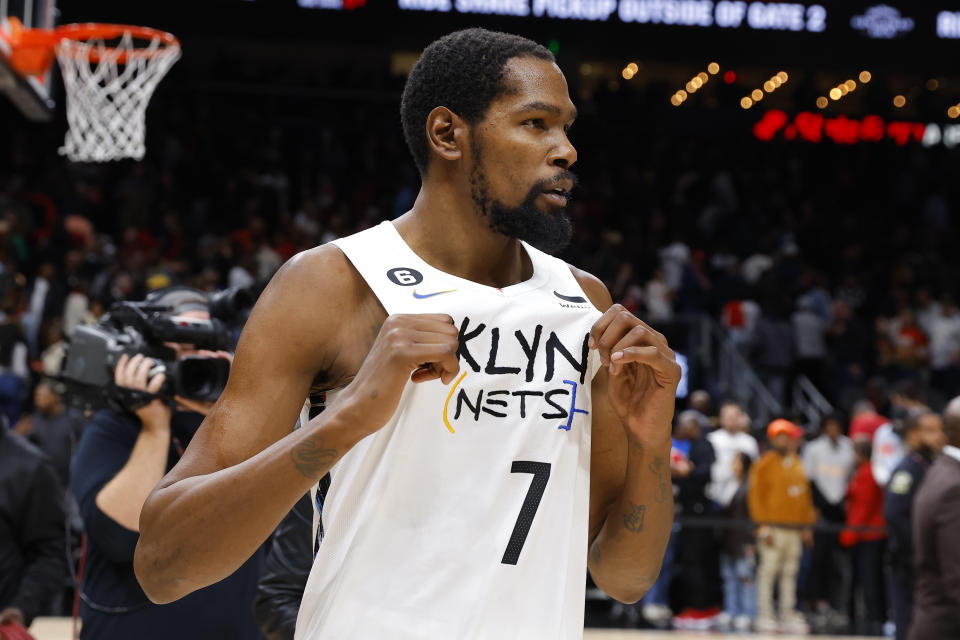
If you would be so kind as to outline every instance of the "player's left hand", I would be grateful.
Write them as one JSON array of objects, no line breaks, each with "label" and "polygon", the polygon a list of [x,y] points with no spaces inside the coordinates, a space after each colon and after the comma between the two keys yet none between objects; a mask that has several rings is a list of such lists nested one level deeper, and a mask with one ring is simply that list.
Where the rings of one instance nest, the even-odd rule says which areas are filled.
[{"label": "player's left hand", "polygon": [[669,442],[674,411],[676,390],[681,376],[681,369],[664,336],[639,319],[621,305],[615,304],[609,308],[592,327],[589,342],[590,348],[597,349],[602,363],[609,373],[608,392],[609,401],[633,440],[641,444],[659,445]]}]

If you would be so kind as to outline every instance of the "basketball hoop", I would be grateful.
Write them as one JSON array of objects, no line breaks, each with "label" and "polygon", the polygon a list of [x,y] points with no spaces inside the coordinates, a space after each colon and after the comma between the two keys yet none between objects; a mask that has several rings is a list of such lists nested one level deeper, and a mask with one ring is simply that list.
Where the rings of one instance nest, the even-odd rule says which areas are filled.
[{"label": "basketball hoop", "polygon": [[24,76],[39,76],[47,71],[54,52],[60,65],[66,92],[66,112],[69,128],[59,153],[76,162],[101,162],[125,158],[142,159],[145,152],[145,114],[147,105],[157,85],[181,55],[179,41],[171,34],[146,27],[95,23],[65,25],[52,30],[26,29],[15,22],[11,42],[13,53],[11,60],[16,70]]},{"label": "basketball hoop", "polygon": [[58,151],[74,162],[101,162],[125,158],[142,159],[145,152],[145,114],[148,103],[158,83],[181,56],[179,41],[171,34],[144,27],[103,24],[72,24],[55,29],[55,48],[67,94],[66,107],[69,126],[64,145]]}]

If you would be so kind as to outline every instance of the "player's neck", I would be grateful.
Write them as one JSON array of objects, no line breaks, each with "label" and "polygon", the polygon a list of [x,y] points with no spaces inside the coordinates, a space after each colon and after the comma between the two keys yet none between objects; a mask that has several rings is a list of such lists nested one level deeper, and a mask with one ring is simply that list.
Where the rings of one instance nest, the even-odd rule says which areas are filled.
[{"label": "player's neck", "polygon": [[473,201],[450,188],[425,186],[420,191],[412,209],[396,220],[396,228],[405,241],[424,261],[447,273],[485,285],[502,288],[524,281],[532,276],[532,266],[530,260],[519,241],[493,231],[486,220],[475,211]]}]

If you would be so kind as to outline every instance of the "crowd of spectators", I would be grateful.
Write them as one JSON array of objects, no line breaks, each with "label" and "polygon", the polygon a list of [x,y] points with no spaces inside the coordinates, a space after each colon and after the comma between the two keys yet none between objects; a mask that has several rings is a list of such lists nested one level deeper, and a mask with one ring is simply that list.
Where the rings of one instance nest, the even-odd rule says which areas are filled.
[{"label": "crowd of spectators", "polygon": [[[952,245],[957,223],[950,213],[960,201],[954,150],[877,144],[858,146],[756,141],[746,126],[727,133],[689,133],[644,97],[603,88],[582,110],[571,136],[579,152],[580,186],[570,209],[576,224],[574,241],[563,257],[603,278],[616,299],[661,326],[682,314],[708,314],[729,329],[777,399],[789,405],[788,385],[795,374],[804,373],[834,405],[849,411],[873,376],[892,384],[913,379],[931,387],[937,407],[960,382],[960,314],[955,303],[960,265]],[[292,254],[406,211],[414,199],[419,181],[400,134],[395,103],[341,101],[331,104],[302,97],[223,94],[158,95],[150,109],[147,158],[142,162],[74,166],[55,154],[62,131],[57,125],[25,125],[16,113],[3,120],[5,150],[0,162],[0,252],[4,324],[0,325],[0,362],[23,379],[26,364],[117,299],[136,297],[167,283],[185,283],[204,290],[265,280]],[[13,321],[23,326],[28,353],[15,349]],[[645,126],[666,115],[664,127]]]},{"label": "crowd of spectators", "polygon": [[[816,626],[846,628],[852,582],[859,584],[869,632],[887,617],[875,573],[884,549],[876,501],[905,450],[907,412],[925,404],[937,409],[960,389],[960,313],[955,302],[960,271],[955,245],[960,188],[955,150],[878,143],[859,146],[756,141],[746,126],[722,131],[689,126],[661,108],[659,98],[605,86],[579,106],[582,114],[571,135],[579,153],[580,186],[571,207],[576,236],[562,257],[602,278],[617,300],[658,326],[686,314],[706,314],[724,324],[777,398],[787,403],[791,377],[802,372],[838,407],[854,416],[848,432],[847,420],[823,420],[821,436],[799,448],[800,439],[786,432],[775,434],[777,456],[795,456],[809,480],[810,522],[828,526],[797,539],[766,529],[758,540],[747,529],[676,528],[662,578],[644,604],[650,622],[675,621],[682,625],[726,601],[730,625],[783,624],[794,630],[804,628],[784,592],[800,576],[800,603]],[[116,300],[133,299],[173,283],[206,291],[264,283],[293,254],[401,214],[413,204],[419,180],[399,132],[395,80],[381,86],[384,99],[327,101],[286,92],[242,95],[176,88],[158,94],[149,110],[148,154],[142,162],[72,165],[56,154],[63,131],[58,125],[28,125],[5,104],[0,130],[5,143],[0,158],[0,411],[11,427],[29,436],[61,465],[78,428],[76,415],[49,406],[44,377],[57,375],[65,343],[79,324],[93,322]],[[722,515],[744,522],[762,505],[750,492],[750,479],[765,471],[766,430],[759,432],[739,407],[732,404],[678,418],[674,463],[679,519]],[[776,623],[769,594],[774,580],[780,581],[780,621]],[[58,421],[65,423],[55,444],[45,434]],[[867,528],[837,536],[850,519]],[[678,603],[669,580],[689,586]]]},{"label": "crowd of spectators", "polygon": [[[905,640],[910,629],[916,569],[911,526],[914,498],[927,470],[947,443],[941,416],[922,405],[892,407],[892,419],[878,413],[868,401],[858,402],[858,413],[849,420],[837,415],[826,416],[818,434],[807,434],[804,429],[781,417],[760,429],[751,428],[751,420],[736,402],[726,401],[714,412],[711,402],[680,413],[675,422],[671,461],[676,507],[675,525],[659,580],[637,607],[615,604],[605,613],[617,624],[648,625],[698,631],[727,630],[801,634],[812,632],[892,635]],[[888,426],[899,453],[882,456],[876,434]],[[885,465],[892,456],[892,470]]]}]

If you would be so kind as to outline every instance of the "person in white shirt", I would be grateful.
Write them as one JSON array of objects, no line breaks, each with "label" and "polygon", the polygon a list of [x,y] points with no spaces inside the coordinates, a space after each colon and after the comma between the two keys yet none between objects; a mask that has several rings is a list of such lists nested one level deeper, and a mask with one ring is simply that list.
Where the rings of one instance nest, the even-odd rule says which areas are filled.
[{"label": "person in white shirt", "polygon": [[927,399],[923,386],[917,381],[908,379],[900,382],[891,397],[891,414],[893,419],[878,427],[874,434],[871,458],[871,468],[876,483],[881,487],[886,487],[894,471],[907,452],[901,436],[902,426],[913,413],[926,410]]},{"label": "person in white shirt", "polygon": [[[803,465],[811,484],[814,505],[818,512],[818,521],[825,523],[842,524],[845,520],[844,501],[850,476],[853,470],[855,457],[852,443],[843,433],[843,420],[837,416],[827,416],[821,422],[821,435],[806,445],[802,452]],[[815,536],[808,594],[816,604],[815,628],[822,628],[830,624],[843,625],[843,603],[849,578],[849,560],[841,551],[836,533],[818,531]]]},{"label": "person in white shirt", "polygon": [[750,419],[737,402],[727,401],[720,407],[719,420],[720,428],[708,434],[707,439],[714,448],[716,459],[711,469],[711,480],[706,489],[707,496],[721,508],[727,507],[737,490],[739,484],[734,472],[733,462],[738,452],[743,452],[753,460],[758,458],[758,445],[756,439],[746,432]]},{"label": "person in white shirt", "polygon": [[675,293],[667,282],[666,273],[663,267],[658,267],[652,279],[647,282],[645,289],[645,301],[650,322],[667,322],[672,318]]},{"label": "person in white shirt", "polygon": [[939,312],[930,314],[927,331],[930,338],[931,370],[931,385],[948,398],[956,394],[960,387],[960,314],[954,301],[949,296],[944,296],[939,307]]},{"label": "person in white shirt", "polygon": [[793,326],[797,360],[796,365],[798,372],[807,376],[818,389],[823,389],[823,374],[827,354],[826,339],[827,321],[817,313],[813,306],[813,299],[808,297],[800,297],[797,302],[797,307],[791,318]]}]

